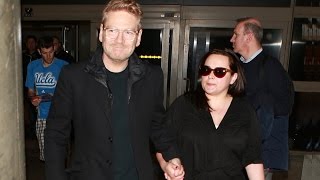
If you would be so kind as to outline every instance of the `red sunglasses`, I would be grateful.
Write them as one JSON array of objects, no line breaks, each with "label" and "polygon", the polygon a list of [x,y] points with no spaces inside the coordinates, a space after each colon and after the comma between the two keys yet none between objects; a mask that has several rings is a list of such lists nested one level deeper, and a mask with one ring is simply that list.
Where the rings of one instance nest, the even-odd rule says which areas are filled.
[{"label": "red sunglasses", "polygon": [[212,71],[216,77],[218,78],[222,78],[227,74],[225,73],[230,72],[232,73],[233,71],[229,69],[221,67],[217,67],[213,69],[208,66],[205,66],[205,65],[199,68],[199,74],[202,76],[208,76]]}]

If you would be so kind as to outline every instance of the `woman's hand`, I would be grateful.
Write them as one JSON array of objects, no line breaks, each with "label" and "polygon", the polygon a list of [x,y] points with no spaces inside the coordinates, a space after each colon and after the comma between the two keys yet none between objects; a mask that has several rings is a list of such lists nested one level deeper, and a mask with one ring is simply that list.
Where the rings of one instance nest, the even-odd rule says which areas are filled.
[{"label": "woman's hand", "polygon": [[161,168],[164,172],[164,175],[166,179],[171,180],[183,180],[184,178],[184,174],[185,174],[183,166],[182,167],[180,159],[176,158],[171,159],[169,162],[165,161],[161,153],[156,153],[156,156]]},{"label": "woman's hand", "polygon": [[169,180],[183,180],[184,178],[184,174],[185,174],[183,166],[181,164],[180,160],[177,158],[175,158],[166,163],[166,164],[163,169],[165,178]]}]

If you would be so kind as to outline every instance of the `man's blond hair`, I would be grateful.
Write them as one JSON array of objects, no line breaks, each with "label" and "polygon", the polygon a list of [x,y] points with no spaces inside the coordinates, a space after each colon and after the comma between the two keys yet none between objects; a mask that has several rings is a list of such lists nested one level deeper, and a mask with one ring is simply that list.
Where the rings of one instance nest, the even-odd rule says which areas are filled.
[{"label": "man's blond hair", "polygon": [[143,13],[139,4],[134,0],[111,0],[106,6],[102,12],[102,19],[101,23],[104,24],[107,18],[108,18],[107,15],[109,12],[116,11],[125,11],[135,16],[139,19],[139,27],[137,28],[141,29],[141,24],[140,22],[142,18]]}]

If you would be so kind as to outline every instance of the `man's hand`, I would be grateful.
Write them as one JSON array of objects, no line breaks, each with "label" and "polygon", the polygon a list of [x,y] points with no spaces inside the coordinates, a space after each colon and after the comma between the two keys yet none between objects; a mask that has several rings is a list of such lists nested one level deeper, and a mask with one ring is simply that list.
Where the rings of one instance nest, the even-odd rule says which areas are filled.
[{"label": "man's hand", "polygon": [[28,96],[32,104],[36,107],[38,107],[41,101],[41,97],[35,94],[37,93],[32,89],[29,88],[28,91]]},{"label": "man's hand", "polygon": [[41,101],[41,97],[37,96],[33,96],[32,98],[31,96],[31,102],[35,107],[39,106],[39,105]]}]

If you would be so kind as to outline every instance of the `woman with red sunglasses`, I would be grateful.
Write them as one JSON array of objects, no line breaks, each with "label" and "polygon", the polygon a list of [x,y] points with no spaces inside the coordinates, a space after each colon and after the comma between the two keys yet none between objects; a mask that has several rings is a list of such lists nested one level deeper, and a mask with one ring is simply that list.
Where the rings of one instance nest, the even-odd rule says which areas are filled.
[{"label": "woman with red sunglasses", "polygon": [[[246,176],[251,180],[260,180],[264,179],[263,166],[261,156],[261,144],[258,121],[254,110],[244,97],[244,74],[238,59],[230,50],[217,50],[215,49],[204,56],[199,69],[199,83],[196,90],[185,94],[176,99],[167,112],[167,119],[168,125],[176,135],[177,141],[185,171],[184,177],[170,178],[174,176],[170,174],[164,174],[169,179],[204,180],[245,180]],[[159,163],[165,167],[165,162],[159,152],[157,156]]]}]

